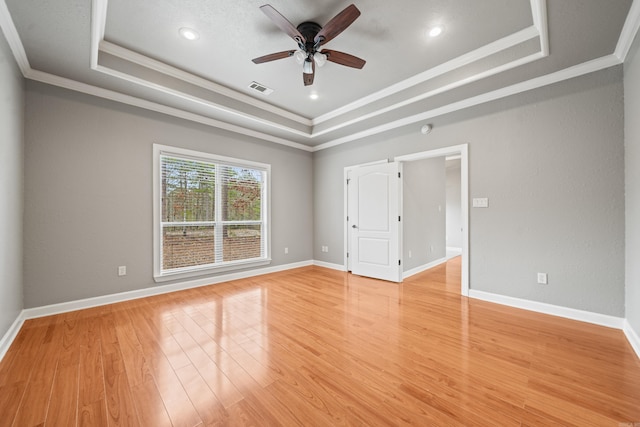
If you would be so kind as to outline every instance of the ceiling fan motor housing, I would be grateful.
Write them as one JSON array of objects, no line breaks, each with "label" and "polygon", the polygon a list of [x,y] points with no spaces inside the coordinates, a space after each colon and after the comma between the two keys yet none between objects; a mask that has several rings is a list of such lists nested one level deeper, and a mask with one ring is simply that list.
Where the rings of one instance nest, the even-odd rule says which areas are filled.
[{"label": "ceiling fan motor housing", "polygon": [[319,24],[310,21],[306,21],[298,25],[297,29],[302,35],[306,40],[306,44],[299,42],[300,48],[306,52],[310,55],[313,55],[316,51],[317,47],[314,39],[318,33],[322,28]]}]

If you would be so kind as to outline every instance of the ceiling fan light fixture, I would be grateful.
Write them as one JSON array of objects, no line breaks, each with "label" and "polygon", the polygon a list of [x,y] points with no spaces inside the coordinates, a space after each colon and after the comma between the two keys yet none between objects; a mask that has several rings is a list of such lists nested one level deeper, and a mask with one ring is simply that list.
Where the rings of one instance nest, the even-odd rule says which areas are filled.
[{"label": "ceiling fan light fixture", "polygon": [[327,55],[320,52],[316,52],[314,55],[314,59],[316,63],[319,67],[321,67],[325,65],[327,60]]},{"label": "ceiling fan light fixture", "polygon": [[313,74],[313,64],[311,60],[310,59],[306,59],[303,64],[303,73],[306,74]]},{"label": "ceiling fan light fixture", "polygon": [[178,32],[181,36],[186,39],[192,41],[199,39],[199,33],[195,30],[191,28],[185,27],[181,27]]},{"label": "ceiling fan light fixture", "polygon": [[298,64],[302,65],[306,59],[307,56],[305,52],[301,50],[299,50],[295,52],[294,56]]}]

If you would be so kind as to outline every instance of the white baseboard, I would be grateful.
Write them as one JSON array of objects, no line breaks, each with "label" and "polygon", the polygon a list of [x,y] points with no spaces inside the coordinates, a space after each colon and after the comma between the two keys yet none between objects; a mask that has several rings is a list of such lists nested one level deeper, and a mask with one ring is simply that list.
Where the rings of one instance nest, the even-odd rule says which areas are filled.
[{"label": "white baseboard", "polygon": [[340,264],[336,264],[324,262],[323,261],[313,260],[313,265],[331,269],[341,271],[347,271],[345,266]]},{"label": "white baseboard", "polygon": [[[28,319],[51,315],[125,301],[213,284],[308,266],[315,265],[340,271],[346,271],[343,265],[322,262],[315,260],[235,273],[178,283],[153,287],[132,291],[68,302],[27,309],[22,310],[9,329],[0,340],[0,361],[2,360],[24,323]],[[509,306],[553,315],[623,330],[630,344],[640,358],[640,339],[626,319],[558,306],[485,292],[471,289],[468,293],[470,297]],[[445,259],[435,261],[404,273],[405,278],[446,261]]]},{"label": "white baseboard", "polygon": [[623,330],[628,341],[638,357],[640,358],[640,338],[638,334],[631,326],[625,318],[624,323]]},{"label": "white baseboard", "polygon": [[405,279],[412,276],[427,270],[444,263],[447,261],[447,258],[445,257],[423,265],[412,269],[405,272],[403,272],[403,279]]},{"label": "white baseboard", "polygon": [[481,291],[470,289],[469,293],[469,297],[513,307],[566,318],[617,329],[623,329],[625,319],[618,317],[596,313],[528,300]]},{"label": "white baseboard", "polygon": [[157,286],[131,291],[56,304],[33,308],[24,309],[25,319],[35,318],[78,310],[125,301],[157,295],[224,282],[288,270],[301,267],[313,265],[312,261],[301,262],[271,267],[257,269],[209,277],[177,283]]},{"label": "white baseboard", "polygon": [[455,246],[447,246],[447,257],[451,256],[452,258],[459,255],[462,255],[462,248],[459,248]]},{"label": "white baseboard", "polygon": [[24,310],[22,310],[17,317],[8,330],[0,340],[0,362],[3,358],[11,345],[15,339],[26,319],[25,316]]}]

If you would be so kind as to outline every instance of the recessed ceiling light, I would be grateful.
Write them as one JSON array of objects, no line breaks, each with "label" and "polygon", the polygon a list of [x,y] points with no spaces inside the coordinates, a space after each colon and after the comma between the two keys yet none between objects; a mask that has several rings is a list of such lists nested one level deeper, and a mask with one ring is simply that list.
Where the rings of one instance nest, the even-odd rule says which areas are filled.
[{"label": "recessed ceiling light", "polygon": [[313,100],[317,100],[319,97],[319,95],[318,94],[314,92],[315,93],[311,93],[309,97]]},{"label": "recessed ceiling light", "polygon": [[443,30],[444,29],[440,26],[435,26],[428,31],[428,35],[431,37],[436,37],[442,34]]},{"label": "recessed ceiling light", "polygon": [[184,38],[188,40],[197,40],[199,37],[199,33],[195,30],[187,27],[183,27],[179,29],[179,34]]}]

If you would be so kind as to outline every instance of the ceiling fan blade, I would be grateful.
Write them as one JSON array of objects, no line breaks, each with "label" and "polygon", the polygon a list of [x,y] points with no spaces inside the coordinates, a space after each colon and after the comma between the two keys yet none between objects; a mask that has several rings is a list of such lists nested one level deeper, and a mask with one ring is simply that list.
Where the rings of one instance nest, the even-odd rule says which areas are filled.
[{"label": "ceiling fan blade", "polygon": [[256,58],[252,59],[252,61],[256,64],[258,64],[276,60],[286,58],[293,56],[296,51],[294,50],[289,50],[287,51],[279,52],[266,55]]},{"label": "ceiling fan blade", "polygon": [[362,69],[366,62],[366,61],[362,59],[352,55],[338,51],[333,50],[323,49],[321,53],[325,54],[327,57],[327,61],[329,61],[342,65],[355,68]]},{"label": "ceiling fan blade", "polygon": [[315,62],[312,62],[312,73],[310,74],[303,73],[303,77],[304,85],[307,86],[312,85],[314,81],[315,73]]},{"label": "ceiling fan blade", "polygon": [[270,4],[266,4],[260,7],[260,8],[281,30],[287,34],[299,44],[305,45],[303,44],[306,43],[306,39],[302,35],[295,26],[274,8]]},{"label": "ceiling fan blade", "polygon": [[334,38],[347,28],[350,25],[360,16],[360,12],[354,4],[351,4],[327,23],[317,34],[314,39],[314,43],[319,46],[328,42]]}]

